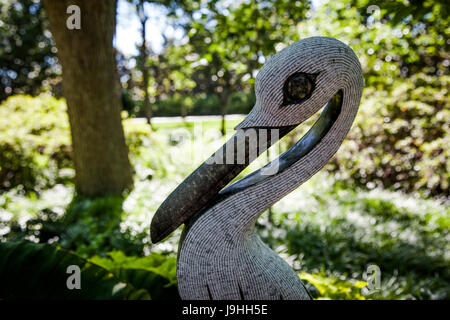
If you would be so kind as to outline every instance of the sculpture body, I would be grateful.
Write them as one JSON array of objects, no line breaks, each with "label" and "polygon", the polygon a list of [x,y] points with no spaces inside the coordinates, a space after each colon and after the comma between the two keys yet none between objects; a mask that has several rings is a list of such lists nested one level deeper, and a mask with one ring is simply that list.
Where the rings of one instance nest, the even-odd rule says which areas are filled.
[{"label": "sculpture body", "polygon": [[[179,249],[177,274],[180,296],[185,299],[310,299],[309,295],[298,276],[291,267],[259,239],[254,228],[257,218],[273,204],[295,189],[322,168],[339,148],[352,124],[358,108],[363,88],[363,79],[360,65],[356,56],[348,46],[332,38],[312,37],[295,43],[276,54],[263,67],[258,74],[255,85],[256,103],[249,115],[235,128],[246,132],[259,128],[280,129],[281,136],[310,117],[326,104],[320,117],[306,135],[289,150],[269,165],[224,188],[253,158],[248,156],[245,165],[229,164],[220,168],[224,170],[218,177],[207,165],[203,165],[179,186],[159,209],[152,223],[152,239],[158,240],[182,223],[186,223]],[[183,193],[188,188],[196,187],[211,191],[209,184],[221,189],[219,193]],[[256,147],[246,142],[236,148],[243,147],[248,151],[255,147],[260,155],[273,141],[262,147]],[[264,174],[264,169],[274,164],[277,169],[273,174]],[[227,143],[236,143],[236,138],[232,137]],[[205,180],[204,170],[210,170]],[[258,135],[258,140],[269,139]],[[196,203],[197,207],[188,202]]]}]

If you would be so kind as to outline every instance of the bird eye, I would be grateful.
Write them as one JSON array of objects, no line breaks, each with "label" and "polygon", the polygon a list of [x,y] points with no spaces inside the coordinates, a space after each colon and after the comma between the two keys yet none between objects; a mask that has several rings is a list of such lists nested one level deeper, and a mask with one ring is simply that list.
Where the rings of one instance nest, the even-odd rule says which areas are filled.
[{"label": "bird eye", "polygon": [[284,98],[283,105],[296,104],[308,99],[311,95],[314,89],[316,75],[303,73],[295,73],[289,77],[286,81],[284,85],[283,92]]}]

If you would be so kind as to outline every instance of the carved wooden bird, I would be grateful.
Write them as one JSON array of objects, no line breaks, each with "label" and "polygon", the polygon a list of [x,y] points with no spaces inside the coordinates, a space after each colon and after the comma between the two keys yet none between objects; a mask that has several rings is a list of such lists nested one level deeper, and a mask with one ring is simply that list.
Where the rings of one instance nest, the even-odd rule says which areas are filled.
[{"label": "carved wooden bird", "polygon": [[[277,53],[260,69],[255,82],[256,104],[247,117],[236,127],[237,131],[223,146],[180,184],[158,209],[151,223],[151,237],[153,242],[158,242],[167,236],[181,224],[186,225],[180,241],[177,266],[177,276],[180,295],[184,299],[310,299],[309,295],[295,271],[260,239],[255,231],[255,222],[262,213],[321,169],[338,149],[349,131],[358,110],[363,87],[363,79],[361,67],[357,57],[349,46],[333,38],[313,37],[296,42]],[[320,110],[325,105],[321,115],[307,133],[291,148],[271,163],[226,187],[253,159],[277,140]]]}]

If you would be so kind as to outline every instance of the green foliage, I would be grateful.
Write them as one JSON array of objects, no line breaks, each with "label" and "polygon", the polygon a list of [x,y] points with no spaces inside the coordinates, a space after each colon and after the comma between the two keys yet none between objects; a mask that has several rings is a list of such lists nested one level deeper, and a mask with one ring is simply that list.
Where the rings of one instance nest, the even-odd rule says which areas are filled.
[{"label": "green foliage", "polygon": [[[176,96],[156,102],[153,108],[154,116],[179,116],[181,109],[185,110],[186,115],[216,115],[221,113],[220,107],[221,107],[219,98],[216,95],[209,94],[205,95],[201,95],[192,98],[190,97]],[[237,92],[232,94],[231,93],[230,104],[227,113],[232,114],[245,114],[249,113],[255,102],[255,97],[254,93],[245,93]]]},{"label": "green foliage", "polygon": [[[122,221],[122,199],[116,198],[104,198],[92,200],[76,198],[70,205],[65,215],[61,217],[49,209],[44,209],[34,218],[27,221],[24,228],[11,224],[13,230],[5,238],[10,241],[4,243],[7,248],[16,243],[21,248],[17,249],[26,255],[30,252],[36,254],[35,261],[47,260],[48,251],[57,250],[51,246],[43,246],[48,242],[57,243],[60,251],[71,256],[76,257],[77,261],[71,260],[71,264],[91,263],[104,269],[109,272],[108,280],[112,276],[133,288],[133,292],[119,297],[130,299],[150,298],[155,299],[179,299],[176,283],[176,259],[155,253],[142,257],[144,240],[147,236],[147,232],[137,233],[120,225]],[[118,298],[114,296],[107,296],[108,290],[107,283],[103,277],[99,277],[98,291],[90,293],[82,292],[77,296],[61,294],[59,299],[91,299],[90,294],[96,295],[96,299],[105,299]],[[49,268],[53,267],[65,272],[64,265],[52,266],[56,262],[50,259],[46,264]],[[0,291],[0,298],[24,298],[24,295],[8,296]],[[32,239],[43,244],[38,244],[16,241],[23,239]],[[33,277],[40,277],[41,273],[31,270],[26,270]],[[5,260],[9,259],[8,264],[15,265],[16,261],[9,258],[9,254],[4,254]],[[2,284],[1,274],[8,274],[8,270],[4,270],[0,269],[0,284]],[[5,290],[9,295],[11,283],[6,283]],[[45,283],[37,283],[35,290],[39,289]],[[42,275],[44,281],[50,281],[48,275]],[[82,268],[82,279],[85,279],[85,269]],[[28,292],[31,298],[37,291]],[[0,254],[3,254],[2,248],[0,243]],[[59,296],[49,296],[44,298],[54,298]],[[89,286],[92,280],[87,279]],[[22,288],[22,284],[17,285]]]},{"label": "green foliage", "polygon": [[450,77],[444,76],[436,78],[420,74],[404,80],[397,80],[395,88],[391,90],[370,88],[365,90],[365,96],[356,121],[346,141],[334,159],[330,169],[338,173],[339,177],[351,184],[365,185],[372,188],[376,186],[387,188],[400,189],[408,192],[419,191],[428,196],[433,195],[448,194],[450,177],[449,162],[449,153],[450,137],[448,133],[450,126],[450,105],[447,98],[450,81]]},{"label": "green foliage", "polygon": [[378,186],[409,192],[418,191],[427,196],[448,195],[449,181],[448,152],[449,138],[447,133],[450,127],[448,91],[449,83],[448,71],[450,42],[446,41],[448,32],[449,16],[442,13],[446,10],[440,1],[413,1],[407,5],[402,1],[373,1],[360,0],[352,1],[329,2],[318,9],[311,19],[298,25],[300,38],[317,35],[334,37],[349,44],[357,54],[361,62],[365,79],[365,87],[359,112],[355,123],[344,144],[328,168],[338,174],[339,179],[351,186],[362,185],[371,188]]},{"label": "green foliage", "polygon": [[275,53],[278,44],[293,36],[290,27],[303,19],[310,5],[309,1],[297,1],[275,0],[270,3],[253,1],[245,2],[223,8],[219,5],[193,14],[194,18],[186,25],[186,29],[189,41],[180,52],[187,51],[189,59],[183,65],[185,69],[190,69],[189,73],[196,84],[194,92],[214,94],[219,98],[220,114],[226,114],[231,103],[231,95],[240,90],[247,90],[253,86],[256,73],[262,65],[266,57]]},{"label": "green foliage", "polygon": [[[359,113],[345,143],[323,172],[274,206],[271,216],[260,218],[258,231],[266,242],[294,266],[317,299],[449,299],[450,210],[444,197],[448,196],[449,178],[449,75],[448,6],[443,1],[361,0],[325,1],[309,12],[309,1],[243,1],[225,8],[217,0],[206,1],[162,1],[170,7],[172,17],[184,19],[186,37],[180,42],[168,38],[162,53],[151,53],[146,65],[150,74],[149,91],[155,114],[160,116],[235,113],[247,113],[254,102],[253,86],[256,72],[271,55],[293,41],[315,35],[335,37],[351,46],[361,60],[366,84]],[[179,232],[159,245],[149,245],[147,232],[152,215],[171,190],[222,143],[216,137],[219,122],[203,122],[204,134],[197,134],[193,123],[155,123],[153,132],[147,124],[124,121],[126,137],[135,171],[135,189],[124,198],[74,199],[69,127],[64,102],[43,94],[34,98],[20,95],[12,97],[0,104],[0,240],[27,240],[56,244],[64,250],[42,244],[0,243],[0,300],[15,281],[19,281],[6,298],[31,297],[47,281],[46,285],[65,284],[66,271],[50,276],[49,266],[54,262],[56,271],[64,267],[56,258],[81,263],[88,270],[101,273],[99,289],[82,298],[176,298],[175,254]],[[29,0],[12,0],[0,5],[0,47],[0,101],[6,87],[33,93],[51,73],[51,40],[46,34],[39,3]],[[139,83],[141,74],[134,68],[129,74],[131,78],[123,96],[125,109],[138,115],[143,93],[132,82]],[[365,291],[364,274],[369,263],[381,268],[381,287],[370,294]],[[293,133],[280,144],[284,149],[297,141],[299,134]],[[243,175],[266,162],[263,154]],[[126,285],[113,295],[111,290],[118,281]],[[377,5],[380,11],[368,11],[370,5]],[[180,6],[186,15],[180,16],[175,12]],[[425,201],[421,196],[437,196]],[[35,275],[42,271],[42,280]]]},{"label": "green foliage", "polygon": [[[368,299],[441,299],[449,297],[450,278],[448,267],[450,213],[448,204],[439,200],[424,200],[416,195],[408,195],[376,188],[372,190],[350,189],[343,184],[335,181],[324,171],[274,206],[270,224],[265,214],[259,221],[258,231],[265,241],[293,265],[301,276],[303,271],[309,274],[310,289],[316,298],[358,299],[362,296]],[[180,230],[160,244],[153,245],[148,242],[149,223],[158,206],[177,185],[222,142],[214,139],[214,134],[197,136],[193,134],[186,142],[176,142],[174,135],[181,130],[193,133],[191,124],[175,123],[160,124],[156,133],[146,123],[138,124],[126,120],[125,130],[136,172],[134,190],[123,199],[111,198],[94,200],[78,198],[69,205],[74,190],[69,187],[58,186],[38,193],[22,194],[14,188],[0,195],[0,234],[3,240],[14,239],[14,233],[27,232],[20,239],[55,243],[66,246],[84,257],[96,256],[96,262],[114,273],[120,280],[132,282],[137,289],[149,279],[160,279],[152,287],[151,297],[155,299],[173,293],[173,285],[165,287],[174,280],[174,259]],[[368,296],[358,289],[368,264],[377,264],[381,270],[381,288]],[[140,271],[131,276],[125,269],[140,270],[148,267],[168,281]],[[218,132],[217,122],[205,122],[203,129]],[[189,158],[189,149],[201,154],[180,166],[180,159]],[[250,170],[255,169],[267,161],[264,154]]]},{"label": "green foliage", "polygon": [[266,242],[270,243],[271,247],[278,248],[288,261],[293,261],[295,269],[309,273],[325,273],[331,282],[333,277],[352,282],[363,279],[368,265],[375,264],[381,268],[381,288],[365,297],[375,299],[448,299],[450,295],[449,250],[449,237],[450,211],[448,203],[441,203],[378,189],[369,191],[346,189],[321,176],[315,178],[278,204],[273,209],[272,224],[261,218],[259,231]]},{"label": "green foliage", "polygon": [[107,257],[93,256],[89,261],[101,266],[113,273],[116,277],[125,282],[130,283],[136,288],[140,289],[144,289],[151,293],[152,299],[169,300],[175,300],[179,299],[177,288],[176,269],[176,258],[153,253],[145,257],[127,256],[122,251],[113,251],[108,253]]},{"label": "green foliage", "polygon": [[0,191],[21,185],[27,191],[39,191],[73,176],[73,172],[70,157],[71,149],[68,122],[65,103],[47,95],[32,98],[28,96],[17,95],[9,98],[0,105],[0,163]]},{"label": "green foliage", "polygon": [[[35,98],[19,95],[11,97],[0,105],[0,156],[0,189],[5,191],[19,188],[24,192],[31,192],[40,193],[60,183],[70,183],[74,175],[73,165],[71,158],[70,134],[65,102],[44,94]],[[164,152],[165,135],[156,137],[147,126],[133,125],[125,123],[126,140],[131,152],[130,156],[136,165],[137,159],[141,158],[144,154],[150,158],[146,161],[146,165],[158,172],[164,172],[164,163],[159,155]],[[232,107],[236,112],[245,113],[253,103],[254,95],[236,94],[231,99],[237,103]],[[204,99],[197,99],[193,101],[192,110],[189,114],[201,113],[205,105],[215,106],[216,100],[210,96]],[[218,123],[214,122],[207,127],[218,127]],[[231,128],[237,123],[233,122],[227,127]],[[155,148],[161,152],[154,152]],[[140,172],[140,167],[135,169]],[[160,137],[164,141],[159,141]]]},{"label": "green foliage", "polygon": [[[117,278],[109,271],[72,253],[47,244],[38,244],[26,242],[12,242],[0,243],[0,287],[0,299],[6,299],[10,300],[21,299],[64,300],[80,299],[87,300],[100,300],[147,299],[151,298],[146,290],[134,288],[130,283],[123,282]],[[78,266],[80,270],[81,290],[69,290],[67,286],[67,280],[69,276],[66,269],[72,265]]]},{"label": "green foliage", "polygon": [[[403,77],[408,77],[420,72],[435,76],[449,73],[445,60],[449,58],[448,54],[450,46],[448,39],[448,27],[450,20],[448,4],[443,0],[434,1],[430,0],[421,1],[417,0],[406,2],[399,0],[378,1],[358,0],[351,0],[347,5],[352,5],[354,9],[361,18],[363,24],[369,27],[369,31],[363,38],[368,42],[364,46],[373,48],[372,59],[376,59],[383,64],[383,59],[388,63],[390,58],[392,63],[398,67],[396,72],[388,72],[392,75],[399,74]],[[387,81],[377,76],[377,82],[383,84]],[[379,10],[372,11],[368,9],[375,4]],[[350,18],[349,13],[344,14],[345,18]],[[375,71],[372,75],[377,75]],[[368,40],[372,40],[371,44]]]},{"label": "green foliage", "polygon": [[12,240],[31,239],[43,243],[57,241],[62,248],[75,251],[79,255],[85,258],[95,255],[103,255],[112,250],[122,250],[125,254],[138,255],[142,254],[143,248],[143,239],[147,234],[133,234],[129,229],[121,227],[122,215],[122,205],[123,199],[119,197],[109,197],[92,199],[76,197],[69,205],[63,216],[59,215],[50,208],[46,208],[39,212],[36,217],[26,221],[25,225],[21,227],[17,224],[12,223],[12,230],[8,235],[7,239]]},{"label": "green foliage", "polygon": [[310,293],[315,298],[322,300],[365,300],[366,298],[361,293],[361,289],[363,288],[368,284],[365,282],[356,280],[351,282],[332,276],[328,276],[324,271],[314,274],[303,272],[299,275],[304,282],[312,284],[314,288],[307,288]]},{"label": "green foliage", "polygon": [[142,253],[143,247],[142,240],[147,234],[141,234],[132,236],[130,230],[121,227],[122,215],[122,205],[123,199],[120,197],[109,197],[91,199],[76,197],[69,206],[61,222],[62,231],[59,242],[63,248],[74,250],[83,257],[88,257],[97,254],[101,254],[115,249],[120,250],[128,254],[132,254],[137,255]]},{"label": "green foliage", "polygon": [[449,78],[448,73],[450,43],[447,39],[449,19],[448,8],[443,1],[411,1],[407,3],[399,0],[382,1],[346,0],[342,1],[327,1],[309,11],[309,1],[295,1],[245,2],[224,7],[212,0],[186,7],[189,22],[184,24],[188,41],[179,44],[170,39],[163,53],[152,59],[152,68],[161,65],[157,75],[165,79],[156,79],[150,88],[164,86],[163,95],[155,93],[155,115],[241,113],[245,113],[254,100],[248,98],[245,104],[233,99],[237,91],[243,97],[253,90],[254,72],[278,50],[296,40],[317,35],[334,37],[350,45],[361,60],[366,84],[360,109],[356,122],[343,147],[327,168],[349,186],[381,187],[409,192],[417,191],[426,196],[448,195],[449,182],[448,153],[450,121],[448,95]]},{"label": "green foliage", "polygon": [[32,94],[38,94],[44,82],[48,82],[48,79],[53,78],[57,74],[56,63],[56,51],[49,31],[47,22],[40,2],[32,0],[8,0],[0,2],[0,101],[13,94],[23,93]]}]

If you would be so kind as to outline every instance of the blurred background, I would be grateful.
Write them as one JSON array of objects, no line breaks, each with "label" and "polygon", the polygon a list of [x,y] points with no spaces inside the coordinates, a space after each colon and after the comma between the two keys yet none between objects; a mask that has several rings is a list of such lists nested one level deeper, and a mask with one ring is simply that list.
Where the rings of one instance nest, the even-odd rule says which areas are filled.
[{"label": "blurred background", "polygon": [[[165,0],[155,1],[133,0],[104,1],[98,8],[81,0],[71,1],[81,7],[81,31],[61,24],[72,14],[50,1],[24,0],[0,0],[0,284],[0,298],[34,297],[38,293],[51,299],[56,291],[43,280],[54,281],[49,270],[57,267],[61,255],[103,275],[92,280],[106,283],[81,296],[90,298],[162,299],[177,298],[175,273],[177,245],[181,228],[160,244],[150,244],[149,225],[154,212],[176,186],[223,143],[254,105],[254,82],[259,69],[272,55],[294,42],[312,36],[331,36],[349,45],[360,59],[366,83],[358,115],[342,147],[322,171],[262,215],[258,222],[259,236],[296,269],[316,299],[450,299],[450,242],[449,169],[450,123],[449,83],[450,47],[449,7],[446,1],[387,0],[299,1],[285,0]],[[260,167],[294,144],[315,120],[311,118],[258,158],[238,178]],[[26,262],[47,261],[41,269],[30,269],[30,277],[22,276]],[[65,291],[60,293],[70,299],[74,293]]]}]

